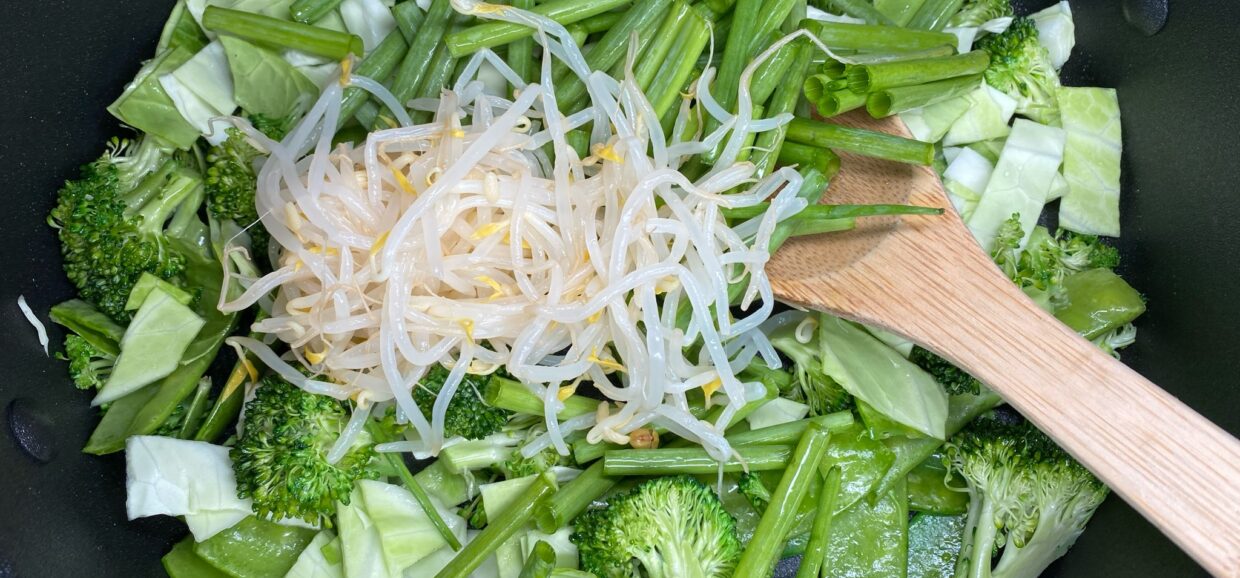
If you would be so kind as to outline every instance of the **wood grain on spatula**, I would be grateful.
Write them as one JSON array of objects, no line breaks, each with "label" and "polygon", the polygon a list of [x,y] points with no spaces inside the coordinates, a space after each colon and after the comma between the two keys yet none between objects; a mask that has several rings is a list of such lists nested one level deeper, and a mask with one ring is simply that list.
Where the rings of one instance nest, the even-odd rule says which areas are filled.
[{"label": "wood grain on spatula", "polygon": [[[766,267],[778,299],[825,311],[901,334],[950,360],[990,386],[1088,468],[1214,575],[1240,578],[1240,442],[1037,307],[1002,274],[980,248],[953,209],[934,170],[841,153],[843,169],[828,188],[827,203],[905,203],[946,208],[944,215],[892,217],[859,220],[857,230],[789,240]],[[907,129],[896,118],[874,120],[863,114],[848,114],[833,122],[907,136]]]}]

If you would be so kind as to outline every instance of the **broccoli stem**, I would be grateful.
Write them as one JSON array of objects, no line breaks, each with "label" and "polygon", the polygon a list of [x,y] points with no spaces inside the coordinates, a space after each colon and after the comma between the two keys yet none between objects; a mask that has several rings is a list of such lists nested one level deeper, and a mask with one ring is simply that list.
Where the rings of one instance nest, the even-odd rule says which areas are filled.
[{"label": "broccoli stem", "polygon": [[290,15],[294,21],[306,24],[311,24],[319,20],[335,9],[341,4],[343,0],[295,0],[289,7]]},{"label": "broccoli stem", "polygon": [[552,546],[545,541],[539,540],[534,546],[527,558],[518,578],[548,578],[551,574],[556,565],[556,554]]},{"label": "broccoli stem", "polygon": [[677,1],[663,20],[647,46],[641,51],[633,74],[635,82],[644,92],[648,89],[656,74],[667,58],[681,28],[692,18],[697,17],[692,8],[686,3]]},{"label": "broccoli stem", "polygon": [[[498,376],[492,376],[489,381],[483,398],[489,405],[516,413],[537,416],[545,416],[544,401],[521,382]],[[596,412],[601,401],[574,394],[563,400],[565,407],[556,416],[562,420]]]},{"label": "broccoli stem", "polygon": [[[650,450],[633,449],[608,451],[603,456],[604,474],[611,476],[659,475],[682,474],[713,474],[719,471],[721,464],[701,448],[664,448]],[[722,463],[723,471],[727,472],[780,470],[787,466],[793,449],[789,446],[751,446],[732,448],[739,456]]]},{"label": "broccoli stem", "polygon": [[[635,31],[641,36],[651,36],[668,11],[671,0],[639,0],[612,26],[606,27],[607,32],[585,52],[584,56],[591,70],[608,70],[621,61],[627,51],[631,33]],[[580,109],[586,94],[586,87],[582,80],[562,65],[556,72],[556,98],[561,110],[570,111]],[[615,16],[612,14],[602,14],[580,22],[589,33],[592,24],[596,24],[598,19]],[[512,44],[509,48],[510,56],[512,52]]]},{"label": "broccoli stem", "polygon": [[812,526],[809,540],[795,578],[817,578],[825,560],[827,547],[829,542],[831,522],[834,517],[835,504],[839,491],[841,480],[841,471],[839,467],[832,467],[827,475],[823,486],[819,491],[819,498]]},{"label": "broccoli stem", "polygon": [[784,546],[785,539],[797,520],[796,513],[812,482],[818,475],[818,468],[828,447],[830,432],[816,424],[810,424],[802,436],[783,475],[734,572],[735,576],[769,576]]},{"label": "broccoli stem", "polygon": [[870,93],[866,102],[866,109],[873,118],[880,118],[941,102],[967,94],[975,90],[982,82],[982,74],[948,79],[920,85],[890,88]]},{"label": "broccoli stem", "polygon": [[202,25],[206,30],[234,36],[263,45],[280,47],[337,60],[342,60],[351,54],[361,57],[364,53],[363,41],[355,35],[292,21],[286,21],[264,15],[208,5],[202,16]]},{"label": "broccoli stem", "polygon": [[827,0],[828,4],[848,16],[863,20],[868,24],[894,26],[892,21],[876,9],[872,3],[865,0]]},{"label": "broccoli stem", "polygon": [[956,14],[963,4],[965,0],[926,0],[920,7],[907,24],[907,28],[937,31],[942,30],[948,23],[952,16]]},{"label": "broccoli stem", "polygon": [[933,144],[886,134],[880,132],[841,126],[807,119],[795,118],[787,126],[787,137],[789,141],[806,144],[899,162],[928,166],[933,162],[934,152]]},{"label": "broccoli stem", "polygon": [[489,520],[485,528],[471,541],[437,574],[437,578],[466,578],[476,569],[506,541],[529,523],[534,516],[538,506],[557,492],[554,476],[547,471],[537,477],[530,488],[503,511],[497,518]]},{"label": "broccoli stem", "polygon": [[[454,56],[460,57],[469,55],[482,49],[504,45],[516,40],[532,36],[535,29],[525,26],[507,22],[489,22],[470,27],[465,30],[448,35],[444,40]],[[553,0],[535,6],[531,12],[551,19],[561,24],[571,24],[627,4],[630,0]]]},{"label": "broccoli stem", "polygon": [[[414,476],[398,453],[388,452],[384,452],[375,454],[387,462],[390,469],[396,472],[403,484],[411,493],[440,535],[452,549],[458,551],[462,550],[462,545],[443,518],[425,490]],[[377,444],[391,441],[378,423],[372,420],[367,420],[366,428]]]},{"label": "broccoli stem", "polygon": [[866,52],[895,53],[957,46],[957,38],[952,34],[932,31],[905,29],[893,26],[828,22],[820,22],[821,29],[817,36],[826,46],[834,50],[854,50]]},{"label": "broccoli stem", "polygon": [[919,85],[941,80],[979,74],[988,67],[990,60],[989,55],[984,51],[976,50],[961,55],[894,61],[848,66],[845,75],[849,88],[855,92],[862,93],[874,92],[895,87]]}]

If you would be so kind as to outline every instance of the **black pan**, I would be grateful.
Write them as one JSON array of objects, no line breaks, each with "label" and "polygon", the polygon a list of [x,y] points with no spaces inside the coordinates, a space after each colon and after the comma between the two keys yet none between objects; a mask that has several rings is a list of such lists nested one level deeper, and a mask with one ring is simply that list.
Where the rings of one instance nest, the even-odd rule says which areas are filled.
[{"label": "black pan", "polygon": [[[78,453],[96,420],[87,394],[73,390],[62,364],[44,357],[14,301],[22,293],[39,313],[73,295],[61,272],[54,233],[43,223],[59,184],[81,164],[95,158],[119,127],[103,110],[152,51],[171,0],[85,1],[48,0],[41,2],[6,2],[0,27],[0,170],[4,170],[4,207],[0,209],[0,321],[0,411],[4,421],[0,444],[0,578],[162,576],[158,558],[185,532],[179,522],[165,518],[125,521],[123,456],[99,458]],[[1233,0],[1194,0],[1175,3],[1164,29],[1151,37],[1142,32],[1158,27],[1158,0],[1078,0],[1072,4],[1078,21],[1078,46],[1064,74],[1067,84],[1118,87],[1124,122],[1123,274],[1149,297],[1149,312],[1139,320],[1140,338],[1124,355],[1135,368],[1232,433],[1240,433],[1240,198],[1237,194],[1236,159],[1240,158],[1240,42],[1237,38],[1240,3]],[[1048,576],[1151,578],[1205,576],[1204,572],[1118,498],[1104,504],[1074,549],[1048,572]],[[52,327],[53,348],[63,336]]]}]

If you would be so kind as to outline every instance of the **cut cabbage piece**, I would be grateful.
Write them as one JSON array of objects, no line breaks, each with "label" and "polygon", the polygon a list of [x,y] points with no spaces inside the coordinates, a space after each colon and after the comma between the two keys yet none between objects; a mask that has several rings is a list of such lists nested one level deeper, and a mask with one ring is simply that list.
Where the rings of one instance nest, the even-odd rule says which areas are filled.
[{"label": "cut cabbage piece", "polygon": [[1076,232],[1094,235],[1120,236],[1119,209],[1121,159],[1122,153],[1120,112],[1115,89],[1063,87],[1059,89],[1058,96],[1066,139],[1063,174],[1067,182],[1068,190],[1060,204],[1060,226]]},{"label": "cut cabbage piece", "polygon": [[173,372],[180,364],[182,356],[205,323],[204,319],[161,288],[155,287],[149,293],[126,330],[120,345],[121,350],[109,379],[92,402],[92,406],[112,402]]},{"label": "cut cabbage piece", "polygon": [[808,405],[780,397],[776,397],[760,407],[748,416],[746,420],[752,429],[757,429],[797,421],[808,415],[810,409]]},{"label": "cut cabbage piece", "polygon": [[193,93],[213,110],[216,116],[230,115],[238,107],[234,97],[234,86],[227,56],[221,42],[217,40],[209,43],[183,64],[171,73],[181,86]]},{"label": "cut cabbage piece", "polygon": [[348,578],[398,578],[401,572],[390,572],[387,566],[378,529],[366,511],[359,490],[355,489],[349,504],[340,504],[337,509],[337,527],[341,544],[344,573]]},{"label": "cut cabbage piece", "polygon": [[[371,480],[360,480],[354,496],[360,496],[370,520],[377,532],[386,568],[397,573],[418,562],[430,554],[448,545],[418,502],[408,490],[399,486]],[[465,538],[465,520],[436,504],[436,509],[460,541]]]},{"label": "cut cabbage piece", "polygon": [[994,165],[981,154],[970,148],[962,148],[943,174],[943,183],[955,208],[963,220],[968,220],[976,208],[981,196],[992,176]]},{"label": "cut cabbage piece", "polygon": [[903,112],[899,116],[904,122],[916,140],[933,143],[940,141],[948,131],[970,108],[971,103],[967,95]]},{"label": "cut cabbage piece", "polygon": [[531,475],[523,477],[487,484],[480,486],[481,499],[488,520],[496,519],[518,498],[530,488],[539,475]]},{"label": "cut cabbage piece", "polygon": [[251,514],[251,501],[238,499],[235,479],[227,448],[207,443],[157,436],[131,436],[126,443],[127,494],[126,507],[128,519],[158,515],[184,516],[197,541],[203,541]]},{"label": "cut cabbage piece", "polygon": [[330,530],[324,530],[317,534],[307,547],[302,551],[293,566],[284,578],[345,578],[343,566],[340,561],[329,561],[323,552],[323,548],[337,538]]},{"label": "cut cabbage piece", "polygon": [[[1061,172],[1055,174],[1052,178],[1052,183],[1047,198],[1047,203],[1061,198],[1068,192],[1069,186],[1068,182]],[[1065,144],[1065,155],[1067,152]]]},{"label": "cut cabbage piece", "polygon": [[851,394],[869,404],[876,410],[892,420],[937,439],[944,439],[948,400],[945,391],[932,376],[862,329],[840,318],[822,314],[818,328],[822,352],[823,371]]},{"label": "cut cabbage piece", "polygon": [[982,84],[978,89],[962,98],[967,100],[969,107],[948,130],[942,140],[944,146],[954,146],[1005,137],[1010,132],[1009,123],[1016,109],[1017,101],[1006,94],[986,84]]},{"label": "cut cabbage piece", "polygon": [[1058,70],[1066,63],[1075,44],[1074,21],[1068,1],[1064,0],[1056,4],[1036,13],[1031,16],[1038,31],[1038,42],[1046,48],[1054,67]]},{"label": "cut cabbage piece", "polygon": [[967,222],[968,227],[984,250],[989,253],[993,248],[994,240],[1002,224],[1015,214],[1019,214],[1023,235],[1021,244],[1022,248],[1034,228],[1045,202],[1053,180],[1063,159],[1065,136],[1064,130],[1023,119],[1017,119],[979,202]]},{"label": "cut cabbage piece", "polygon": [[389,6],[381,0],[344,0],[339,7],[339,13],[348,32],[358,36],[363,40],[364,52],[368,53],[375,48],[390,32],[396,28],[396,23]]}]

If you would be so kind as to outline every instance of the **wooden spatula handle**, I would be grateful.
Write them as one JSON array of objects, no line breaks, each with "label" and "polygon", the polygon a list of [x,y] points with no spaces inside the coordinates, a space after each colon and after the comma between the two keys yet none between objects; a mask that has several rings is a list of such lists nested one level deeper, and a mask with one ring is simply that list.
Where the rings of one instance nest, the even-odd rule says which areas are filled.
[{"label": "wooden spatula handle", "polygon": [[1001,393],[1007,401],[1057,441],[1215,576],[1240,577],[1240,442],[1166,392],[1082,338],[1037,307],[996,272],[957,277],[964,285],[979,284],[988,286],[955,286],[948,293],[917,301],[934,311],[921,311],[919,317],[933,321],[933,329],[915,336],[930,349],[944,354]]}]

